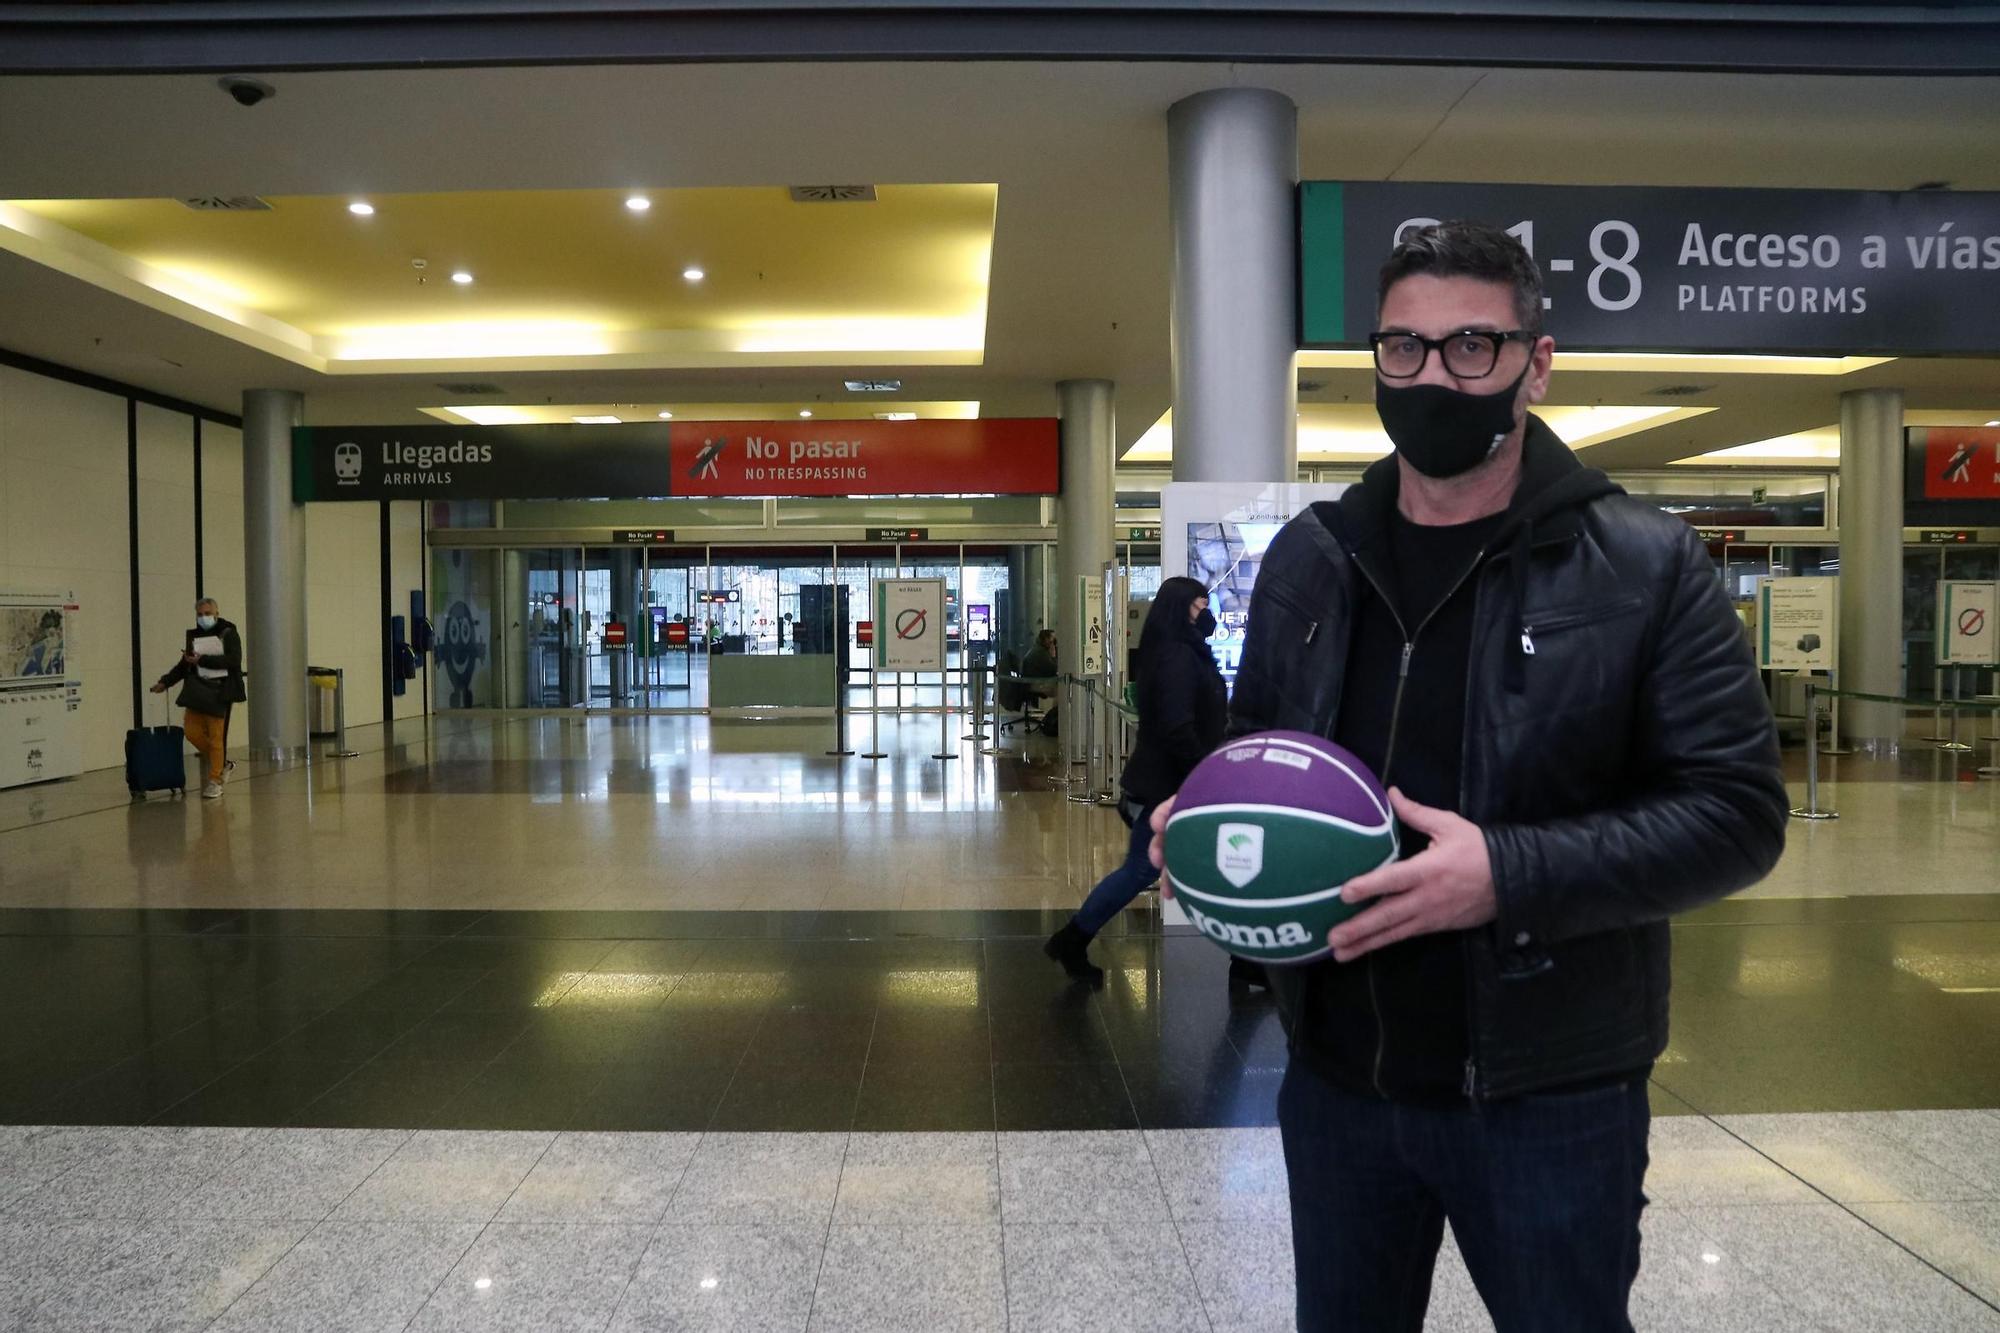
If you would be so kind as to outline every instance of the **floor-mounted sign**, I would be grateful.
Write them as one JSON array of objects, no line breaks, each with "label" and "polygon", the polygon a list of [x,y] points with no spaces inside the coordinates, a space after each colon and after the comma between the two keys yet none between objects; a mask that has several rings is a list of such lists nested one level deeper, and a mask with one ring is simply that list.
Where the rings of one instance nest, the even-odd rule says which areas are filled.
[{"label": "floor-mounted sign", "polygon": [[1830,671],[1836,666],[1837,646],[1836,613],[1839,581],[1837,577],[1804,577],[1760,579],[1757,594],[1759,669],[1791,671]]},{"label": "floor-mounted sign", "polygon": [[881,627],[875,647],[875,665],[879,670],[932,672],[945,670],[946,650],[945,583],[943,579],[883,579],[875,582],[875,624]]},{"label": "floor-mounted sign", "polygon": [[1405,230],[1441,219],[1474,218],[1504,227],[1531,251],[1544,275],[1547,325],[1563,349],[1864,353],[1990,353],[2000,346],[2000,194],[1947,191],[1904,192],[1461,184],[1306,182],[1300,186],[1301,330],[1305,347],[1360,346],[1374,326],[1377,270]]},{"label": "floor-mounted sign", "polygon": [[298,502],[399,499],[531,499],[1008,494],[1056,494],[1059,483],[1057,420],[992,418],[963,420],[625,423],[617,425],[298,427],[293,432],[294,497]]},{"label": "floor-mounted sign", "polygon": [[1937,587],[1938,625],[1937,661],[1939,665],[2000,665],[2000,627],[1996,627],[1996,613],[2000,608],[2000,583],[1988,581],[1941,581]]}]

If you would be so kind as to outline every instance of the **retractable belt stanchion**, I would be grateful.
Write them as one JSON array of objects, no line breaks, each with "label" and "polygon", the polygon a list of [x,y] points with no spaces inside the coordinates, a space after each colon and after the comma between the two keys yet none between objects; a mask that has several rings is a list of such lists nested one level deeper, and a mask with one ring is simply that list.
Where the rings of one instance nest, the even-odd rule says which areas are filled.
[{"label": "retractable belt stanchion", "polygon": [[1941,745],[1951,738],[1946,732],[1943,714],[1943,688],[1944,670],[1942,666],[1938,666],[1934,668],[1933,691],[1933,734],[1922,738]]},{"label": "retractable belt stanchion", "polygon": [[[1098,780],[1094,787],[1096,800],[1099,805],[1114,805],[1118,803],[1116,784],[1119,767],[1112,738],[1119,726],[1116,701],[1107,693],[1103,697],[1103,706],[1100,711],[1098,736],[1102,758],[1098,772]],[[1093,682],[1093,691],[1102,687]]]},{"label": "retractable belt stanchion", "polygon": [[1938,748],[1948,752],[1967,752],[1973,749],[1971,745],[1958,740],[1958,720],[1962,678],[1960,668],[1954,667],[1952,672],[1953,686],[1950,714],[1950,723],[1946,734],[1939,743]]},{"label": "retractable belt stanchion", "polygon": [[948,674],[940,674],[940,751],[930,757],[941,761],[956,760],[959,756],[953,748],[949,738],[949,730],[951,711],[949,707],[948,682]]},{"label": "retractable belt stanchion", "polygon": [[1082,764],[1085,772],[1079,777],[1073,774],[1069,780],[1071,786],[1080,789],[1070,792],[1067,799],[1080,803],[1095,803],[1094,752],[1094,693],[1087,678],[1071,678],[1072,692],[1081,695],[1083,707],[1083,728],[1076,734],[1081,743],[1081,758],[1072,761],[1072,766]]},{"label": "retractable belt stanchion", "polygon": [[860,757],[877,760],[888,756],[880,749],[879,738],[879,724],[880,702],[877,685],[875,668],[871,659],[869,678],[871,726],[871,749]]},{"label": "retractable belt stanchion", "polygon": [[1810,732],[1806,749],[1807,775],[1807,799],[1806,806],[1790,810],[1791,817],[1811,821],[1838,819],[1837,813],[1819,809],[1819,779],[1818,770],[1819,748],[1816,742],[1817,728],[1817,710],[1816,706],[1818,689],[1817,684],[1809,679],[1805,682],[1806,710]]},{"label": "retractable belt stanchion", "polygon": [[1991,696],[1993,709],[1991,720],[1991,730],[1988,740],[1988,763],[1975,771],[1982,778],[2000,778],[2000,694]]},{"label": "retractable belt stanchion", "polygon": [[972,741],[985,742],[988,738],[985,728],[985,668],[983,662],[968,668],[971,696],[970,717],[973,729],[961,739]]},{"label": "retractable belt stanchion", "polygon": [[836,747],[825,752],[829,756],[850,756],[856,753],[849,745],[847,738],[847,685],[842,675],[836,658],[835,674],[836,682],[835,716],[836,722]]},{"label": "retractable belt stanchion", "polygon": [[[1820,753],[1829,756],[1845,756],[1853,753],[1852,747],[1843,746],[1840,742],[1841,702],[1838,694],[1830,694],[1829,713],[1829,734],[1828,743],[1820,749]],[[1829,669],[1829,692],[1838,689],[1838,669]]]}]

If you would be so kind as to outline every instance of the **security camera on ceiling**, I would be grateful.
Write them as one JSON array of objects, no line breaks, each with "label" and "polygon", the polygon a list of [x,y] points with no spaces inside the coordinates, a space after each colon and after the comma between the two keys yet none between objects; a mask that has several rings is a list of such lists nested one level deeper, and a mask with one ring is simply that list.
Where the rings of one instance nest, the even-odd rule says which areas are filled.
[{"label": "security camera on ceiling", "polygon": [[222,76],[217,84],[238,103],[246,107],[255,106],[276,95],[276,89],[267,83],[245,76]]}]

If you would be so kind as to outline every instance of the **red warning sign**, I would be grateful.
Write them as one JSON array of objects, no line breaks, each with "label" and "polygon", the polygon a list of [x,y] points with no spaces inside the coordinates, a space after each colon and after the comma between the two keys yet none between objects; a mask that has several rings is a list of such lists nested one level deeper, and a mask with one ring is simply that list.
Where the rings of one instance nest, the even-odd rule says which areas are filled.
[{"label": "red warning sign", "polygon": [[874,638],[874,625],[872,621],[865,620],[856,622],[856,641],[859,646],[872,646]]},{"label": "red warning sign", "polygon": [[665,624],[664,629],[666,645],[673,647],[684,647],[689,641],[689,626],[684,622],[678,622],[670,621]]}]

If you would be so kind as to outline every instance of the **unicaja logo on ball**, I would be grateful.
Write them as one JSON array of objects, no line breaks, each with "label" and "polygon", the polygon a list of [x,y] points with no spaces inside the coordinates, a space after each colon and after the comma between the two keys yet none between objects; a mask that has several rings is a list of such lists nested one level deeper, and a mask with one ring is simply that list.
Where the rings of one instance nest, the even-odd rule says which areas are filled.
[{"label": "unicaja logo on ball", "polygon": [[1217,830],[1216,864],[1219,873],[1234,887],[1241,889],[1257,877],[1263,867],[1264,829],[1260,826],[1244,823],[1222,823]]}]

